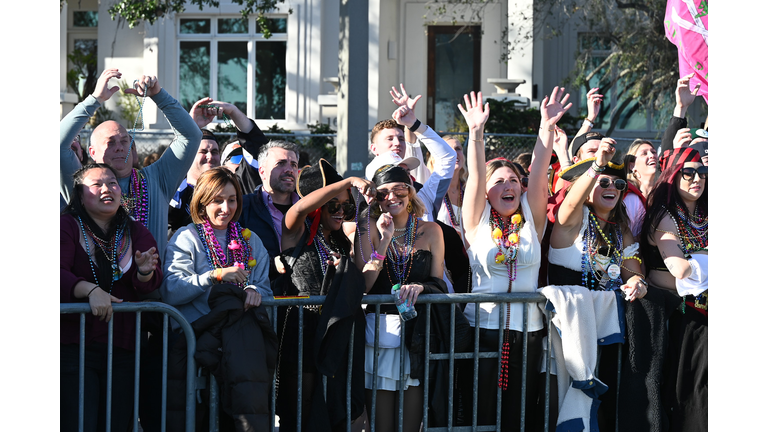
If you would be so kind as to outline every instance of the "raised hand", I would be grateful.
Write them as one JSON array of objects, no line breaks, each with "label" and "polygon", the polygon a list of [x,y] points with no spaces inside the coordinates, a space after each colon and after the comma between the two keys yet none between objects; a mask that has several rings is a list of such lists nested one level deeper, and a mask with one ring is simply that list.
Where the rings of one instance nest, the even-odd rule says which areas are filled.
[{"label": "raised hand", "polygon": [[141,252],[137,250],[135,251],[134,260],[137,265],[138,271],[145,274],[153,272],[155,269],[159,259],[156,247],[151,247],[150,249],[144,252]]},{"label": "raised hand", "polygon": [[[153,96],[160,92],[161,88],[162,89],[156,76],[150,76],[144,75],[134,83],[133,88],[129,88],[123,91],[126,94],[131,94],[139,96]],[[145,94],[145,87],[146,89],[146,95]]]},{"label": "raised hand", "polygon": [[390,94],[393,99],[393,103],[399,106],[406,106],[412,110],[413,110],[417,102],[421,99],[422,95],[418,95],[414,98],[409,98],[407,91],[405,89],[403,83],[400,84],[401,90],[400,92],[393,86]]},{"label": "raised hand", "polygon": [[570,103],[566,104],[570,96],[569,94],[565,93],[564,88],[555,86],[550,96],[545,96],[541,103],[540,110],[542,117],[542,125],[551,126],[555,126],[562,116],[571,108],[572,104]]},{"label": "raised hand", "polygon": [[559,154],[567,155],[568,142],[568,138],[565,132],[560,128],[554,125],[555,133],[553,148],[557,155],[561,155]]},{"label": "raised hand", "polygon": [[688,147],[691,143],[692,139],[692,135],[690,132],[690,128],[682,128],[677,131],[673,140],[673,148],[683,148]]},{"label": "raised hand", "polygon": [[698,83],[692,91],[690,88],[690,81],[694,74],[692,73],[685,76],[678,80],[675,94],[676,98],[676,104],[680,107],[686,109],[692,104],[696,97],[702,83]]},{"label": "raised hand", "polygon": [[483,128],[489,117],[489,104],[482,105],[482,92],[478,92],[477,96],[473,90],[469,95],[465,94],[464,99],[466,110],[461,104],[457,105],[459,110],[463,115],[470,130],[479,130]]},{"label": "raised hand", "polygon": [[218,107],[212,108],[204,106],[212,105],[213,99],[209,97],[204,97],[193,104],[193,105],[189,112],[194,122],[202,129],[213,121],[218,115],[220,111]]},{"label": "raised hand", "polygon": [[96,84],[94,91],[92,94],[102,105],[115,93],[119,90],[119,86],[115,86],[109,87],[108,83],[111,78],[121,79],[122,75],[117,68],[113,68],[109,69],[105,69],[99,77]]},{"label": "raised hand", "polygon": [[368,180],[357,177],[350,177],[351,186],[357,188],[364,196],[373,198],[376,194],[376,187],[374,183]]},{"label": "raised hand", "polygon": [[394,111],[392,117],[398,124],[406,126],[410,128],[417,120],[416,116],[413,110],[406,105],[403,105]]},{"label": "raised hand", "polygon": [[604,137],[601,141],[595,155],[597,165],[602,167],[607,165],[612,159],[616,151],[615,144],[616,146],[616,141],[608,137]]},{"label": "raised hand", "polygon": [[598,94],[599,88],[592,88],[587,94],[587,106],[588,112],[587,117],[591,122],[595,121],[599,113],[602,100],[604,96],[600,94]]}]

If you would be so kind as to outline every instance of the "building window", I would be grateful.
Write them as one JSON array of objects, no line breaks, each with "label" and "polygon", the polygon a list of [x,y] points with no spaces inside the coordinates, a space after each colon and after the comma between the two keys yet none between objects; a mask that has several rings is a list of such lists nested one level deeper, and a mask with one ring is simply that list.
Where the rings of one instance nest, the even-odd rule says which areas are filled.
[{"label": "building window", "polygon": [[77,95],[79,101],[83,100],[94,91],[98,76],[97,69],[98,47],[98,11],[92,10],[72,10],[77,7],[70,4],[67,31],[67,66],[66,79],[68,91]]},{"label": "building window", "polygon": [[179,94],[182,105],[188,110],[199,99],[209,96],[216,100],[232,103],[251,118],[263,120],[285,120],[286,62],[287,36],[287,17],[273,17],[268,20],[272,36],[267,40],[259,33],[255,18],[243,19],[239,17],[196,18],[180,18],[178,28]]},{"label": "building window", "polygon": [[607,129],[610,125],[611,117],[618,107],[621,111],[617,119],[615,130],[652,130],[652,115],[646,107],[642,98],[629,101],[631,95],[626,94],[625,78],[617,78],[617,72],[606,73],[607,67],[600,67],[609,57],[612,51],[612,47],[610,41],[600,35],[582,32],[579,36],[579,49],[583,52],[588,51],[587,62],[584,75],[587,77],[597,70],[590,80],[582,85],[580,89],[579,101],[581,101],[579,115],[583,117],[587,115],[586,94],[591,88],[600,87],[599,92],[604,96],[595,125],[599,129]]}]

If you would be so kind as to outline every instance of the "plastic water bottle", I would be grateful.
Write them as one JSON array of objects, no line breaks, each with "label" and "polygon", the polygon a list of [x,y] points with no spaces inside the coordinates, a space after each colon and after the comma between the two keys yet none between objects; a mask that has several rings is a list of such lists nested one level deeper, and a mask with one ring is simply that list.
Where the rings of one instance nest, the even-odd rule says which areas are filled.
[{"label": "plastic water bottle", "polygon": [[394,300],[401,318],[403,321],[407,321],[416,317],[417,315],[414,305],[407,305],[407,299],[401,299],[399,291],[401,287],[400,282],[392,287],[392,293],[395,297]]}]

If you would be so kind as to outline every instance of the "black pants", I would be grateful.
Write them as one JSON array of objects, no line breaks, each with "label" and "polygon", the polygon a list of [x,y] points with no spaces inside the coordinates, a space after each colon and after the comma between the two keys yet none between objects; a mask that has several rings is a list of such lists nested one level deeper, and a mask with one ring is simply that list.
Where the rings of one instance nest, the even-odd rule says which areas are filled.
[{"label": "black pants", "polygon": [[[102,343],[93,343],[85,347],[84,405],[84,431],[89,432],[106,430],[107,394],[107,345]],[[111,407],[111,430],[117,432],[126,431],[132,428],[134,397],[134,381],[135,353],[118,347],[113,347]],[[65,344],[60,346],[60,431],[78,431],[79,395],[79,344]]]},{"label": "black pants", "polygon": [[[510,350],[509,354],[507,390],[501,391],[501,431],[520,431],[523,364],[523,332],[509,330]],[[492,425],[496,423],[497,407],[497,391],[499,383],[499,358],[479,359],[478,380],[476,384],[478,398],[477,425]],[[546,333],[545,329],[528,333],[527,340],[526,395],[526,430],[534,431],[535,420],[529,416],[535,411],[539,389],[537,385],[542,353],[542,339]],[[499,342],[499,330],[486,329],[480,328],[479,333],[479,352],[498,352],[500,347]],[[472,381],[473,375],[472,360],[461,361],[462,374],[461,372],[461,389],[474,389]],[[462,397],[471,408],[472,393],[465,392]],[[472,424],[469,416],[463,423]]]}]

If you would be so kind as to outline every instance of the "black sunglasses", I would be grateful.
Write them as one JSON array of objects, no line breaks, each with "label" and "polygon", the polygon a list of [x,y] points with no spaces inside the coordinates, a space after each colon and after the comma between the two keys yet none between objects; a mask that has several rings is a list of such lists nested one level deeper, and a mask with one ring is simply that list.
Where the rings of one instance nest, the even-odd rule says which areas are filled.
[{"label": "black sunglasses", "polygon": [[613,184],[618,191],[624,191],[627,187],[627,182],[622,179],[611,180],[611,179],[607,177],[603,177],[599,179],[598,184],[604,189],[608,188]]},{"label": "black sunglasses", "polygon": [[708,166],[701,166],[697,168],[689,167],[681,169],[682,178],[688,181],[694,181],[694,176],[698,173],[699,179],[707,179],[708,171]]},{"label": "black sunglasses", "polygon": [[340,203],[337,201],[332,201],[325,204],[330,214],[336,214],[341,210],[343,211],[345,220],[348,220],[354,217],[356,208],[354,203],[348,202]]},{"label": "black sunglasses", "polygon": [[378,202],[382,202],[386,200],[390,193],[394,193],[395,197],[402,198],[408,196],[409,192],[409,186],[404,185],[402,186],[396,186],[389,190],[383,189],[378,189],[376,195],[376,199]]}]

